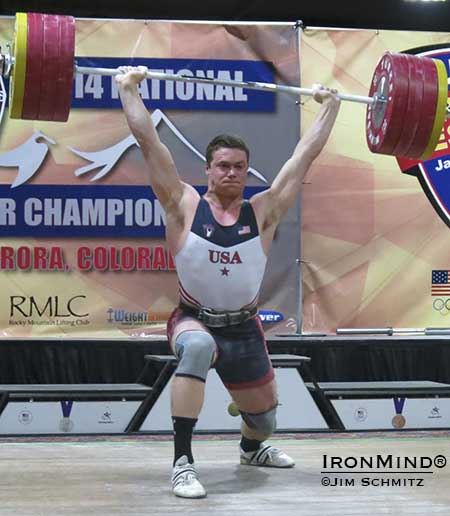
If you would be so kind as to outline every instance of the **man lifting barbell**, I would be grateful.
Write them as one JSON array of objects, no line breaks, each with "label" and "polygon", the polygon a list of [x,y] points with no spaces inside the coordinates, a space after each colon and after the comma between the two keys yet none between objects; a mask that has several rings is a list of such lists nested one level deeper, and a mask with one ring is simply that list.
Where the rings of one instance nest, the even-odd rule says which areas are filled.
[{"label": "man lifting barbell", "polygon": [[[191,449],[192,433],[203,402],[205,377],[213,364],[229,391],[242,416],[241,463],[258,466],[291,467],[294,462],[283,452],[263,443],[274,431],[277,400],[274,376],[257,313],[257,299],[269,249],[277,224],[298,196],[303,176],[325,144],[336,119],[341,99],[366,103],[366,139],[371,152],[425,160],[433,154],[444,124],[448,92],[446,68],[442,61],[410,55],[386,52],[378,63],[373,76],[368,97],[344,95],[316,86],[309,90],[297,87],[251,82],[221,81],[158,73],[139,68],[123,68],[115,70],[76,67],[75,59],[75,27],[73,17],[17,13],[12,53],[0,54],[0,74],[10,77],[10,116],[14,118],[65,121],[69,115],[74,72],[115,76],[126,116],[131,130],[141,146],[149,171],[149,181],[166,212],[168,246],[175,258],[180,282],[180,304],[168,322],[169,342],[179,361],[172,388],[172,408],[175,436],[173,491],[178,496],[190,498],[204,497],[206,493],[198,478]],[[277,176],[269,189],[244,202],[243,194],[249,162],[249,153],[244,141],[224,134],[212,140],[207,150],[208,191],[202,199],[193,187],[181,181],[169,151],[161,142],[138,92],[138,84],[146,78],[191,82],[211,82],[238,87],[299,95],[312,95],[322,106],[315,120]]]},{"label": "man lifting barbell", "polygon": [[242,414],[240,464],[285,468],[294,466],[294,461],[280,450],[264,443],[276,429],[277,396],[274,375],[257,312],[257,301],[269,250],[277,225],[298,197],[304,175],[327,141],[339,110],[340,100],[334,91],[317,86],[313,87],[313,96],[322,106],[315,120],[280,171],[270,188],[246,201],[243,197],[249,166],[249,152],[245,143],[239,138],[227,135],[219,135],[211,141],[206,151],[208,190],[203,197],[181,179],[168,148],[162,144],[138,92],[138,85],[146,76],[146,68],[122,67],[116,78],[123,107],[128,123],[142,150],[148,169],[149,182],[166,212],[166,237],[168,246],[175,259],[180,288],[180,303],[168,321],[167,332],[171,349],[179,361],[172,384],[172,412],[175,448],[172,479],[174,495],[187,498],[200,498],[207,495],[199,481],[191,449],[192,433],[203,403],[206,376],[212,364]]}]

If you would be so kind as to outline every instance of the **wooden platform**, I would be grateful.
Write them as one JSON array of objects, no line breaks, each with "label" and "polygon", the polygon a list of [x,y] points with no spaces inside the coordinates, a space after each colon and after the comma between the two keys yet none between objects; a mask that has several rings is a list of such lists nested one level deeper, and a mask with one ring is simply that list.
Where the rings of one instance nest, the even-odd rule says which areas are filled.
[{"label": "wooden platform", "polygon": [[[207,439],[195,438],[194,451],[200,476],[208,492],[208,498],[200,500],[185,500],[174,497],[170,489],[172,446],[171,440],[132,439],[128,437],[90,440],[86,437],[78,442],[72,438],[54,440],[0,440],[1,499],[0,516],[81,516],[87,514],[98,516],[159,516],[171,514],[190,514],[198,516],[252,515],[257,516],[361,516],[402,515],[415,516],[448,515],[450,511],[449,466],[439,469],[433,466],[426,474],[410,468],[409,473],[383,474],[370,472],[366,466],[364,473],[324,473],[324,457],[365,457],[391,454],[396,457],[422,457],[448,456],[448,433],[395,433],[352,435],[332,434],[326,437],[306,438],[300,436],[270,441],[291,455],[297,462],[295,469],[279,470],[238,465],[237,435],[232,438],[214,435]],[[394,479],[408,485],[386,485]],[[325,477],[335,486],[324,487]],[[361,485],[364,477],[370,485]],[[348,485],[352,478],[355,485]],[[420,478],[424,485],[418,486]]]}]

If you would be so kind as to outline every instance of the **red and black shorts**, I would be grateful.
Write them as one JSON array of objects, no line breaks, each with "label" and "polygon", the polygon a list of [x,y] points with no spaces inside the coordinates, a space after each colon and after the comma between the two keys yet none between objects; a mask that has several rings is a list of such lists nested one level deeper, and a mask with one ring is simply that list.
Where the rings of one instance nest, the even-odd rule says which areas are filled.
[{"label": "red and black shorts", "polygon": [[[254,317],[238,325],[216,328],[205,327],[205,331],[209,332],[215,340],[217,351],[217,359],[213,366],[227,389],[233,390],[257,387],[270,382],[274,377],[274,373],[268,352],[263,329],[259,317]],[[167,332],[169,343],[172,337],[175,326],[185,318],[193,318],[178,307],[172,314],[167,325]]]}]

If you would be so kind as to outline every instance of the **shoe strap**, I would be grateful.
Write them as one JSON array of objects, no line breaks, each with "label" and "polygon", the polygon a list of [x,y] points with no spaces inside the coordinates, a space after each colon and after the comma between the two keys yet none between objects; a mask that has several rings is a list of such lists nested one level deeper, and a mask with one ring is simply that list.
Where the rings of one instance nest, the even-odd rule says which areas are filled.
[{"label": "shoe strap", "polygon": [[193,466],[189,465],[173,473],[172,478],[172,483],[175,484],[182,480],[189,474],[195,478],[197,478],[197,473]]},{"label": "shoe strap", "polygon": [[272,447],[273,446],[267,445],[258,450],[252,458],[251,461],[264,464],[268,461],[269,457],[270,459],[271,451],[276,450]]}]

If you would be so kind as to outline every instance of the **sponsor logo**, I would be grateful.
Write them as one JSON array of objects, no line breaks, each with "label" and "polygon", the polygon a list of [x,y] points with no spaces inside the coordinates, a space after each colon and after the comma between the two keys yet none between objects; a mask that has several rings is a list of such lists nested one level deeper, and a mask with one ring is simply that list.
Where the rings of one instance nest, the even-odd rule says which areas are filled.
[{"label": "sponsor logo", "polygon": [[441,316],[445,316],[449,315],[450,311],[450,298],[434,298],[432,302],[432,306],[433,310],[439,312]]},{"label": "sponsor logo", "polygon": [[441,269],[439,270],[432,270],[431,281],[432,308],[442,316],[447,316],[450,312],[450,297],[445,297],[450,295],[450,270]]},{"label": "sponsor logo", "polygon": [[262,323],[267,324],[271,324],[279,322],[283,320],[284,320],[284,318],[283,314],[275,311],[259,310],[258,315]]},{"label": "sponsor logo", "polygon": [[67,298],[59,295],[46,297],[42,296],[29,296],[15,295],[9,297],[9,324],[12,326],[24,326],[28,325],[35,326],[82,326],[90,324],[89,315],[85,308],[86,295],[78,295]]},{"label": "sponsor logo", "polygon": [[125,326],[147,326],[165,323],[169,318],[171,314],[170,312],[155,312],[150,310],[144,311],[130,311],[120,308],[109,308],[106,313],[107,315],[107,323]]},{"label": "sponsor logo", "polygon": [[86,295],[78,295],[67,298],[58,295],[45,297],[35,296],[29,296],[15,295],[10,297],[10,309],[9,313],[10,317],[18,316],[29,317],[66,317],[85,318],[89,316],[89,313],[85,312],[83,306],[86,299]]}]

